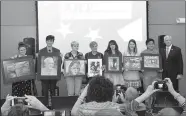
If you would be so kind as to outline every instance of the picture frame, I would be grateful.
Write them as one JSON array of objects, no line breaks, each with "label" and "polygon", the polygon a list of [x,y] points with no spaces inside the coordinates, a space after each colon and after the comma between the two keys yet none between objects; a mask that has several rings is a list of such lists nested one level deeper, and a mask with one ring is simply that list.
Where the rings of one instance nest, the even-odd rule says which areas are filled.
[{"label": "picture frame", "polygon": [[124,56],[123,59],[123,65],[125,70],[137,71],[141,70],[141,59],[143,59],[139,56]]},{"label": "picture frame", "polygon": [[46,54],[48,53],[39,54],[38,58],[37,61],[38,59],[37,75],[37,79],[40,80],[60,80],[61,78],[61,58],[59,54],[54,52],[55,53]]},{"label": "picture frame", "polygon": [[88,64],[87,62],[88,68],[88,72],[87,76],[89,77],[93,77],[102,76],[102,59],[88,59]]},{"label": "picture frame", "polygon": [[2,60],[2,70],[3,80],[4,84],[10,84],[15,82],[19,82],[19,81],[35,79],[36,77],[35,72],[35,68],[34,61],[32,56],[24,56],[26,57],[22,57],[11,59],[6,59]]},{"label": "picture frame", "polygon": [[85,68],[85,59],[65,59],[64,62],[64,76],[66,77],[70,77],[85,76],[86,75]]},{"label": "picture frame", "polygon": [[122,57],[120,56],[109,56],[107,57],[106,66],[106,72],[119,73],[123,72],[122,71]]},{"label": "picture frame", "polygon": [[162,60],[160,54],[153,54],[147,53],[143,53],[141,54],[142,58],[142,69],[145,70],[158,70],[162,69]]}]

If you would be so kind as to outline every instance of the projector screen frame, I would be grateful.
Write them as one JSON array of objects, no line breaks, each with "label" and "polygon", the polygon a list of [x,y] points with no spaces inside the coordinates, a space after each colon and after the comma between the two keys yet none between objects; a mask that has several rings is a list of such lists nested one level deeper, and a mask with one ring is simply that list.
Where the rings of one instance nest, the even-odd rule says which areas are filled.
[{"label": "projector screen frame", "polygon": [[[38,16],[39,18],[38,13],[38,1],[35,1],[36,15],[36,53],[40,52],[39,51],[39,23],[38,25],[39,21]],[[147,38],[145,39],[149,39],[149,13],[148,15],[149,11],[149,2],[148,1],[144,1],[146,2],[146,36]],[[130,1],[135,1],[133,0],[127,0]],[[109,0],[108,0],[106,1],[111,1]],[[68,0],[64,0],[66,1]],[[39,2],[41,2],[40,0]]]}]

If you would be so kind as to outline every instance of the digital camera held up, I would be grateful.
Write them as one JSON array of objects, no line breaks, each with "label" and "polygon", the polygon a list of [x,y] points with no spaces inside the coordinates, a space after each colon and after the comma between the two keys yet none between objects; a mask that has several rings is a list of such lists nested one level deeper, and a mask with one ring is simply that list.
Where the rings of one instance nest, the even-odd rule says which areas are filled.
[{"label": "digital camera held up", "polygon": [[159,81],[155,82],[154,87],[156,89],[160,89],[164,91],[167,91],[168,89],[167,84],[166,86],[167,80],[161,80],[163,81]]},{"label": "digital camera held up", "polygon": [[118,84],[117,86],[116,84],[116,95],[118,96],[121,92],[125,92],[126,90],[126,88],[122,85]]},{"label": "digital camera held up", "polygon": [[25,101],[26,99],[26,97],[14,97],[14,99],[12,99],[11,104],[11,106],[13,106],[17,104],[30,105]]}]

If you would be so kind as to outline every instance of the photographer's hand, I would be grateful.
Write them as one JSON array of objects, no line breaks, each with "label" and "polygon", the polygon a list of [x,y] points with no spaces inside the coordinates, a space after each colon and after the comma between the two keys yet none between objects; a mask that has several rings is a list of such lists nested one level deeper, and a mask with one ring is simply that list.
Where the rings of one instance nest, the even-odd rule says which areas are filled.
[{"label": "photographer's hand", "polygon": [[6,115],[8,115],[8,112],[11,107],[10,105],[12,100],[14,99],[14,97],[9,95],[9,93],[6,97],[6,101],[5,102],[2,106],[1,108],[1,112],[3,116]]},{"label": "photographer's hand", "polygon": [[125,101],[126,101],[124,97],[122,92],[118,94],[120,95],[119,96],[123,104]]},{"label": "photographer's hand", "polygon": [[41,111],[44,111],[49,110],[46,106],[41,103],[35,96],[25,95],[26,99],[25,101],[31,105],[26,106],[29,108],[36,109],[37,109]]},{"label": "photographer's hand", "polygon": [[10,96],[9,93],[6,97],[6,101],[4,102],[9,103],[15,98],[14,96]]},{"label": "photographer's hand", "polygon": [[119,97],[119,95],[116,95],[116,91],[114,91],[114,93],[113,97],[112,102],[116,102],[115,103],[118,101]]},{"label": "photographer's hand", "polygon": [[145,92],[146,93],[150,95],[152,95],[154,92],[159,91],[160,91],[160,89],[156,89],[155,90],[154,85],[157,81],[153,81],[155,82],[152,82],[152,84],[148,86]]},{"label": "photographer's hand", "polygon": [[167,81],[166,84],[168,88],[168,90],[171,94],[172,93],[175,91],[173,87],[173,85],[170,79],[171,78],[166,78],[163,80]]},{"label": "photographer's hand", "polygon": [[155,92],[161,90],[159,89],[154,89],[154,85],[156,81],[155,81],[150,85],[149,85],[144,93],[140,96],[135,99],[138,103],[141,103],[145,100],[151,95]]},{"label": "photographer's hand", "polygon": [[169,78],[165,78],[165,79],[167,82],[166,83],[168,87],[168,90],[179,103],[181,106],[185,104],[186,100],[186,99],[174,90],[173,85],[170,79]]}]

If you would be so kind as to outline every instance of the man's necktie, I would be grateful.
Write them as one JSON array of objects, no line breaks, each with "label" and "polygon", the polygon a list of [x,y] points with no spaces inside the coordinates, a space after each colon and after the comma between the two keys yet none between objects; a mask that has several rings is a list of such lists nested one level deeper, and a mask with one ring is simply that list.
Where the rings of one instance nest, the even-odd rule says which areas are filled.
[{"label": "man's necktie", "polygon": [[169,48],[167,46],[166,51],[166,58],[168,58],[169,52]]}]

